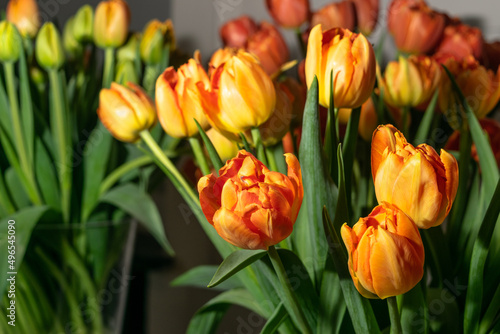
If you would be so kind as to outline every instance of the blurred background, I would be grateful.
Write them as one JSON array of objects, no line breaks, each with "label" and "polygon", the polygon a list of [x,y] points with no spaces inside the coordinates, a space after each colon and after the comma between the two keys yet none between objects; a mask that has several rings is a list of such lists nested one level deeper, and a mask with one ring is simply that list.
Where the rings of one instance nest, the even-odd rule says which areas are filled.
[{"label": "blurred background", "polygon": [[[216,292],[202,289],[170,287],[170,282],[176,277],[189,269],[202,264],[219,264],[221,260],[217,253],[170,183],[162,181],[156,188],[154,195],[162,214],[166,232],[177,254],[175,258],[168,258],[148,233],[139,231],[137,239],[132,275],[127,312],[125,319],[125,333],[146,333],[150,334],[163,333],[184,333],[191,317],[204,303],[214,296]],[[157,18],[162,21],[170,17],[174,24],[178,47],[189,55],[197,49],[201,51],[203,61],[207,62],[213,52],[222,46],[218,31],[220,26],[227,21],[245,14],[259,21],[263,20],[272,21],[266,10],[264,0],[245,1],[241,0],[128,0],[132,15],[131,30],[140,31],[150,19]],[[430,5],[438,10],[447,11],[450,16],[457,16],[467,23],[482,29],[485,40],[490,41],[500,39],[500,22],[497,17],[500,12],[500,0],[426,0]],[[55,20],[62,25],[70,15],[74,14],[83,3],[88,3],[95,7],[99,0],[38,0],[43,20]],[[230,309],[218,333],[258,333],[264,321],[253,314],[248,313],[241,309]],[[375,45],[386,32],[385,13],[390,0],[382,0],[378,26],[370,39]],[[298,53],[298,45],[293,31],[282,30],[290,48],[292,60]],[[391,38],[385,38],[384,55],[395,55]],[[311,10],[314,11],[331,2],[324,0],[311,0]],[[7,0],[1,0],[1,8],[5,8]]]}]

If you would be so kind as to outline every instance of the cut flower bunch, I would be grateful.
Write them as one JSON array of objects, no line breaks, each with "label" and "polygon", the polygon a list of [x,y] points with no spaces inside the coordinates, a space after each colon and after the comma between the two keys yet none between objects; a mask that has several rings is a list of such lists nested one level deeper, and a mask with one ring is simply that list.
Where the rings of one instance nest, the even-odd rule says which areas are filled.
[{"label": "cut flower bunch", "polygon": [[[265,3],[273,20],[283,28],[295,30],[303,59],[291,60],[288,47],[277,25],[243,16],[226,23],[219,29],[224,47],[215,52],[205,67],[199,51],[178,66],[167,66],[175,39],[170,22],[151,21],[141,37],[125,34],[119,25],[130,18],[124,1],[103,1],[94,12],[94,43],[105,50],[103,82],[96,111],[102,125],[141,161],[130,160],[128,172],[153,162],[164,172],[188,205],[224,261],[218,267],[204,266],[181,275],[171,284],[223,290],[194,314],[186,333],[215,333],[230,304],[241,305],[265,320],[261,333],[500,333],[500,197],[497,107],[500,97],[500,77],[497,44],[484,41],[480,30],[436,10],[421,0],[392,0],[388,12],[388,28],[400,55],[382,68],[382,42],[372,45],[367,38],[377,26],[379,1],[344,0],[313,11],[308,0],[269,0]],[[55,55],[61,47],[44,41],[43,34],[58,34],[53,25],[47,24],[39,31],[35,51],[39,65],[50,73],[62,65]],[[190,156],[198,169],[194,174],[177,167],[174,157]],[[121,17],[115,21],[98,17],[102,5]],[[20,37],[11,23],[2,23],[0,39],[9,28]],[[76,54],[89,46],[74,39]],[[76,15],[71,24],[75,33],[82,24]],[[2,60],[9,65],[18,53],[13,52]],[[38,52],[38,45],[51,46],[50,51]],[[210,283],[199,278],[212,276]]]}]

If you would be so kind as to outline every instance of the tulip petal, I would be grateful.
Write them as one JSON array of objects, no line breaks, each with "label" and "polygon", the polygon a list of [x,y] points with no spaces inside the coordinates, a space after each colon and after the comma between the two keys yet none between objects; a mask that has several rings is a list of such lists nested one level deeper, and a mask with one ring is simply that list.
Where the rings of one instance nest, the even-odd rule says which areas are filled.
[{"label": "tulip petal", "polygon": [[267,246],[261,243],[261,236],[256,231],[252,231],[248,226],[253,226],[248,220],[248,218],[244,218],[231,211],[221,208],[214,216],[214,226],[220,236],[232,244],[238,247],[248,249],[267,249]]},{"label": "tulip petal", "polygon": [[396,139],[394,135],[395,133],[400,132],[393,126],[389,124],[387,125],[382,125],[378,126],[374,132],[372,137],[371,154],[371,163],[373,180],[375,180],[378,169],[380,164],[385,157],[384,153],[387,149],[389,153],[395,151],[396,147]]},{"label": "tulip petal", "polygon": [[446,197],[448,202],[446,210],[446,214],[448,214],[450,210],[456,195],[458,188],[459,173],[457,160],[455,159],[453,155],[442,149],[440,153],[440,157],[445,169],[446,173]]}]

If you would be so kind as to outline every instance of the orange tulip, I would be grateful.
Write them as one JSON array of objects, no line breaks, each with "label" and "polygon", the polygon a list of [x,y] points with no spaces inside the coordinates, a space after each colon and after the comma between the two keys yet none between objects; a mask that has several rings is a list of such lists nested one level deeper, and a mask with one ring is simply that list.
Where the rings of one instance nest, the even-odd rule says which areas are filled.
[{"label": "orange tulip", "polygon": [[446,19],[444,15],[432,10],[424,1],[416,0],[393,0],[388,11],[388,26],[389,32],[393,35],[395,43],[398,49],[403,52],[420,54],[432,51],[440,40],[445,27]]},{"label": "orange tulip", "polygon": [[238,52],[236,48],[225,47],[214,52],[208,64],[208,74],[211,79],[213,75],[213,74],[217,68],[228,60],[234,55]]},{"label": "orange tulip", "polygon": [[442,54],[455,57],[459,62],[469,56],[473,56],[476,60],[481,60],[482,58],[484,43],[483,37],[480,29],[463,24],[459,22],[459,23],[449,25],[445,27],[442,39],[438,45],[435,52],[437,54]]},{"label": "orange tulip", "polygon": [[99,118],[103,124],[116,139],[126,142],[136,142],[140,138],[139,133],[144,130],[148,130],[154,126],[156,122],[156,111],[153,102],[141,88],[133,83],[129,83],[127,87],[120,85],[116,83],[112,83],[110,89],[102,89],[99,98],[99,107],[97,111]]},{"label": "orange tulip", "polygon": [[130,11],[126,2],[122,0],[106,0],[99,3],[95,11],[94,24],[94,41],[97,46],[104,48],[108,48],[110,47],[115,48],[124,44],[127,38],[130,20]]},{"label": "orange tulip", "polygon": [[273,113],[266,122],[259,127],[259,128],[264,146],[272,146],[278,143],[290,129],[291,121],[293,117],[293,102],[294,98],[290,90],[283,84],[275,84],[276,96],[276,105]]},{"label": "orange tulip", "polygon": [[376,196],[379,203],[388,202],[395,205],[412,218],[419,228],[428,228],[440,225],[448,214],[454,201],[458,185],[458,165],[456,159],[445,150],[441,150],[440,157],[431,146],[424,144],[415,147],[408,143],[401,132],[391,125],[381,125],[375,131],[372,138],[371,159],[371,164]]},{"label": "orange tulip", "polygon": [[336,3],[332,3],[328,4],[313,14],[311,20],[311,26],[315,26],[321,24],[323,30],[328,30],[334,28],[341,28],[348,29],[352,31],[356,28],[356,15],[355,8],[353,2],[346,0],[340,2]]},{"label": "orange tulip", "polygon": [[279,72],[281,68],[289,58],[289,53],[287,45],[280,32],[271,24],[263,21],[260,25],[258,30],[249,38],[245,49],[256,56],[264,70],[270,75],[273,75]]},{"label": "orange tulip", "polygon": [[379,5],[379,0],[350,0],[354,3],[356,12],[357,24],[359,31],[366,36],[370,35],[376,27],[378,19]]},{"label": "orange tulip", "polygon": [[248,16],[242,16],[238,18],[230,21],[229,21],[223,25],[220,29],[219,33],[223,42],[224,46],[232,47],[237,48],[244,48],[250,36],[254,34],[258,30],[258,26],[254,20]]},{"label": "orange tulip", "polygon": [[266,0],[266,5],[268,10],[270,14],[277,23],[281,26],[285,28],[298,28],[304,23],[308,21],[309,15],[309,0]]},{"label": "orange tulip", "polygon": [[[470,56],[461,62],[458,62],[451,57],[445,62],[445,66],[454,74],[455,80],[463,94],[467,102],[474,112],[478,119],[484,118],[496,105],[500,99],[500,67],[496,71],[488,70],[482,66]],[[444,112],[451,110],[457,113],[453,89],[449,78],[444,74],[440,90],[439,101],[440,110]]]},{"label": "orange tulip", "polygon": [[393,61],[388,64],[382,77],[378,68],[377,72],[380,87],[384,92],[384,100],[390,105],[396,107],[415,107],[421,104],[428,102],[434,93],[440,82],[441,76],[441,68],[438,63],[431,58],[424,56],[412,56],[407,59],[400,56],[398,62]]},{"label": "orange tulip", "polygon": [[424,257],[424,247],[417,227],[411,219],[395,205],[384,203],[374,208],[367,217],[359,219],[352,229],[345,223],[341,229],[341,235],[349,255],[348,266],[355,286],[361,295],[367,298],[379,298],[383,299],[405,293],[412,289],[423,277]]},{"label": "orange tulip", "polygon": [[223,162],[225,162],[230,159],[235,157],[238,152],[238,147],[236,142],[229,139],[213,128],[212,128],[205,132],[214,146],[219,156]]},{"label": "orange tulip", "polygon": [[231,244],[244,249],[265,249],[282,241],[290,235],[300,209],[303,197],[303,189],[300,165],[296,157],[291,154],[285,154],[288,170],[288,176],[271,171],[251,154],[241,149],[236,158],[228,161],[225,166],[220,169],[218,178],[211,174],[202,177],[198,183],[201,207],[209,223],[213,225],[220,236]]},{"label": "orange tulip", "polygon": [[[156,82],[155,98],[159,121],[166,133],[171,136],[177,138],[181,138],[190,137],[198,133],[198,129],[194,120],[195,118],[204,130],[210,126],[205,115],[205,106],[203,103],[201,90],[207,93],[210,89],[210,82],[207,74],[201,65],[199,60],[192,58],[185,64],[179,67],[177,71],[172,67],[167,68],[158,78]],[[199,54],[195,54],[195,58],[199,58]]]},{"label": "orange tulip", "polygon": [[264,123],[274,111],[276,100],[275,90],[271,79],[262,68],[256,58],[243,50],[238,50],[233,53],[230,58],[219,66],[212,75],[212,93],[203,92],[205,105],[210,106],[216,105],[215,109],[211,107],[205,108],[206,115],[211,125],[230,138],[238,138],[234,134],[247,131]]},{"label": "orange tulip", "polygon": [[15,25],[19,31],[23,36],[35,37],[41,25],[41,19],[38,6],[36,0],[10,0],[8,4],[7,3],[6,16],[7,20]]},{"label": "orange tulip", "polygon": [[328,108],[330,100],[330,76],[332,72],[334,87],[333,91],[335,107],[340,108],[355,108],[361,106],[370,96],[373,90],[375,82],[376,63],[373,49],[371,45],[363,35],[353,33],[346,29],[336,28],[323,32],[321,26],[317,25],[312,29],[309,37],[305,67],[307,85],[310,87],[315,76],[317,76],[319,85],[319,103]]}]

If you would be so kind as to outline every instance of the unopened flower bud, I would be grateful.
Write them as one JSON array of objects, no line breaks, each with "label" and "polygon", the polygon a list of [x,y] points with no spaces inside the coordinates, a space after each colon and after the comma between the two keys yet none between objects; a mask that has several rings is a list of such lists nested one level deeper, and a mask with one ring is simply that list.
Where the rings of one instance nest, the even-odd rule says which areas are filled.
[{"label": "unopened flower bud", "polygon": [[46,69],[57,69],[61,67],[65,60],[63,47],[60,35],[57,29],[53,23],[49,22],[43,25],[39,32],[36,42],[36,47],[35,51],[37,60],[40,65],[41,66]]},{"label": "unopened flower bud", "polygon": [[0,61],[5,62],[14,62],[18,60],[20,55],[20,50],[19,41],[16,37],[16,32],[15,28],[13,24],[7,21],[2,21],[0,24]]}]

